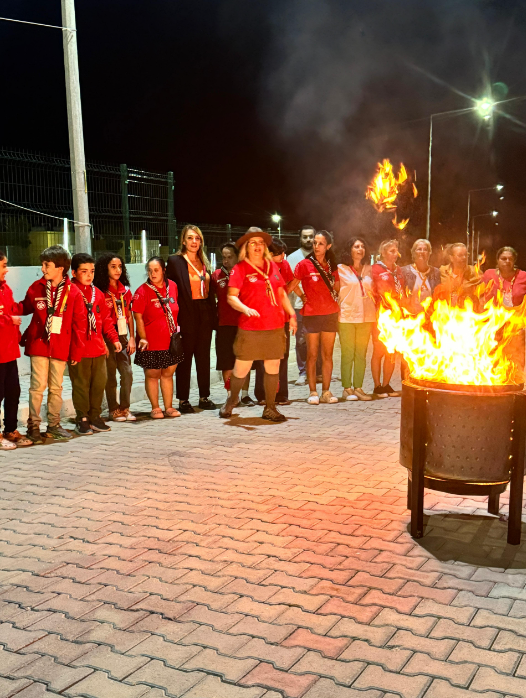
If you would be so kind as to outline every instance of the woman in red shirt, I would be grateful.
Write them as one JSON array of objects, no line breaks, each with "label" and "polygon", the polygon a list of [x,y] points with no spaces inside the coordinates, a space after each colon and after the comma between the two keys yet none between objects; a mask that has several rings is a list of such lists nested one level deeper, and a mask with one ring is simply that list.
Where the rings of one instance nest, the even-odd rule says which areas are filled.
[{"label": "woman in red shirt", "polygon": [[[405,290],[405,281],[401,267],[396,264],[400,255],[398,241],[394,239],[381,242],[379,249],[379,261],[372,266],[373,288],[378,308],[387,292],[393,298],[398,301],[402,301]],[[398,397],[402,394],[390,387],[390,382],[395,366],[395,354],[388,354],[385,346],[380,339],[376,323],[373,327],[373,353],[371,361],[371,370],[374,383],[373,393],[379,398]],[[382,361],[383,359],[383,383],[381,379]]]},{"label": "woman in red shirt", "polygon": [[272,236],[253,226],[235,243],[239,250],[239,261],[232,270],[229,281],[228,301],[232,308],[241,313],[234,348],[236,360],[231,379],[231,395],[220,411],[220,417],[229,418],[238,400],[240,391],[254,360],[263,360],[265,371],[264,383],[266,404],[262,415],[264,419],[275,422],[285,421],[285,417],[275,408],[276,392],[279,379],[279,371],[280,361],[285,354],[286,340],[284,329],[285,313],[289,316],[290,327],[294,335],[297,327],[296,317],[285,290],[285,284],[276,265],[272,260],[268,247],[272,242]]},{"label": "woman in red shirt", "polygon": [[[146,266],[148,280],[137,289],[132,301],[132,308],[135,319],[137,334],[137,351],[134,363],[144,368],[145,376],[145,388],[152,407],[151,415],[155,420],[165,417],[180,417],[180,412],[173,408],[173,374],[184,356],[174,356],[170,351],[171,336],[177,331],[178,306],[177,301],[177,287],[175,283],[166,279],[166,268],[164,260],[159,257],[151,257]],[[164,413],[159,406],[159,382],[165,408]]]},{"label": "woman in red shirt", "polygon": [[[306,364],[310,395],[308,399],[309,404],[317,405],[321,402],[330,404],[337,403],[338,399],[332,395],[330,388],[333,366],[333,351],[336,334],[338,330],[338,316],[339,312],[338,295],[340,284],[336,260],[332,248],[333,239],[331,233],[323,230],[316,233],[313,245],[313,252],[297,264],[294,271],[295,279],[288,290],[293,291],[301,283],[303,292],[300,296],[303,302],[303,307],[300,311],[303,317],[307,347],[307,359]],[[316,387],[316,362],[320,345],[322,360],[322,395],[320,400]]]}]

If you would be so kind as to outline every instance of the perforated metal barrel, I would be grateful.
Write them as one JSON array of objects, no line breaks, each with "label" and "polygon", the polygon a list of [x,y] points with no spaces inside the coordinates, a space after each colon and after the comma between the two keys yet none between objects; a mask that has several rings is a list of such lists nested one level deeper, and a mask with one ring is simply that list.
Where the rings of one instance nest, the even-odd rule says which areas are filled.
[{"label": "perforated metal barrel", "polygon": [[435,387],[440,384],[410,380],[402,384],[400,463],[411,470],[412,458],[415,389],[426,388],[426,413],[417,417],[426,419],[425,475],[430,478],[480,484],[509,483],[514,396],[523,386],[499,386],[498,391],[478,387],[474,393],[472,388],[457,386]]}]

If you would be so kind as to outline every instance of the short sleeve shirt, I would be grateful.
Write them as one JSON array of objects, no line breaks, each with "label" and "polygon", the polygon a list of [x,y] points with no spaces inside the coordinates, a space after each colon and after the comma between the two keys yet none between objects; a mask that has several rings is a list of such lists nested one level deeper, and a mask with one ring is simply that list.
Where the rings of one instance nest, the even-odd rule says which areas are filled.
[{"label": "short sleeve shirt", "polygon": [[[278,306],[272,304],[270,295],[267,291],[267,286],[264,276],[244,260],[235,265],[230,275],[229,287],[239,289],[239,298],[243,304],[259,312],[260,317],[251,317],[241,314],[239,320],[239,327],[244,330],[269,330],[278,329],[284,326],[285,316],[279,294],[279,289],[286,286],[276,264],[272,261],[268,270],[269,278]],[[265,270],[268,268],[265,260]]]},{"label": "short sleeve shirt", "polygon": [[283,261],[278,267],[281,275],[286,285],[294,279],[294,274],[292,270],[290,265],[287,260],[283,260]]},{"label": "short sleeve shirt", "polygon": [[[136,313],[142,314],[145,329],[146,337],[149,343],[148,350],[155,351],[168,350],[171,337],[167,319],[162,306],[155,292],[145,283],[139,287],[133,297],[132,304],[132,310]],[[178,309],[177,296],[177,285],[172,281],[167,281],[169,293],[169,306],[172,312],[176,326],[177,324]],[[166,295],[165,288],[159,289],[160,296],[164,298]]]},{"label": "short sleeve shirt", "polygon": [[[322,277],[310,259],[306,258],[296,265],[294,272],[295,278],[300,280],[302,285],[303,291],[306,297],[306,302],[300,312],[304,316],[327,315],[339,312],[338,302],[334,300],[329,290]],[[339,281],[339,274],[336,268],[333,273],[334,282]],[[327,264],[324,269],[329,275],[329,268]]]},{"label": "short sleeve shirt", "polygon": [[212,290],[217,299],[217,306],[219,326],[237,326],[240,318],[241,314],[230,306],[227,301],[229,278],[221,268],[214,271],[212,275],[211,282]]}]

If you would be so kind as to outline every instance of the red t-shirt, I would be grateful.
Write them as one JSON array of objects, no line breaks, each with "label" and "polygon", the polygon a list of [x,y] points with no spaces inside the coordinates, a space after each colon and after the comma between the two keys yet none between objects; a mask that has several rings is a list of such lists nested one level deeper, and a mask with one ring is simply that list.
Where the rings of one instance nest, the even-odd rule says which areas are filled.
[{"label": "red t-shirt", "polygon": [[518,270],[513,280],[513,286],[510,280],[506,280],[499,275],[496,269],[489,269],[484,272],[483,279],[483,283],[486,284],[485,293],[486,300],[497,297],[499,291],[504,295],[511,291],[512,297],[513,307],[520,306],[526,294],[526,272],[522,270]]},{"label": "red t-shirt", "polygon": [[283,260],[281,264],[277,266],[286,285],[294,279],[294,274],[291,267],[287,260]]},{"label": "red t-shirt", "polygon": [[260,317],[251,317],[241,314],[239,318],[239,327],[244,330],[252,330],[257,331],[278,329],[284,327],[285,316],[280,299],[279,289],[285,286],[277,265],[273,262],[265,261],[264,271],[268,270],[269,279],[278,305],[273,305],[267,291],[267,286],[264,277],[245,261],[237,263],[231,272],[229,282],[229,287],[239,289],[239,298],[243,304],[259,312]]},{"label": "red t-shirt", "polygon": [[125,287],[119,280],[117,283],[117,291],[114,286],[109,286],[109,290],[104,293],[106,307],[108,308],[113,325],[117,326],[117,316],[115,310],[115,305],[119,311],[123,305],[122,311],[128,319],[131,313],[132,292],[129,287]]},{"label": "red t-shirt", "polygon": [[240,313],[232,308],[227,301],[229,278],[221,268],[214,270],[211,279],[211,285],[212,291],[217,299],[217,306],[219,326],[238,326]]},{"label": "red t-shirt", "polygon": [[22,313],[22,309],[14,300],[12,290],[4,280],[0,284],[0,363],[5,363],[13,361],[20,357],[19,342],[21,335],[19,326],[14,324],[12,320],[12,316],[20,316]]},{"label": "red t-shirt", "polygon": [[[394,272],[390,271],[384,264],[377,263],[372,266],[371,270],[373,282],[373,289],[377,304],[380,302],[381,297],[389,292],[393,298],[401,299],[405,288],[405,280],[400,266],[396,265]],[[396,287],[395,276],[399,283],[400,293]]]},{"label": "red t-shirt", "polygon": [[[300,312],[304,316],[327,315],[339,312],[339,305],[333,298],[323,279],[310,259],[306,258],[296,265],[294,272],[295,278],[300,280],[302,285],[303,291],[306,297],[306,301]],[[339,276],[337,268],[333,272],[333,277],[336,283],[339,279]],[[327,264],[323,269],[329,274],[329,268]]]},{"label": "red t-shirt", "polygon": [[[147,349],[153,351],[168,351],[171,337],[167,319],[162,306],[154,291],[145,283],[138,288],[133,297],[132,302],[132,311],[141,314],[144,322],[146,337],[149,343]],[[177,326],[178,307],[177,298],[177,285],[172,281],[167,281],[170,299],[169,306],[171,308],[175,324]],[[160,294],[163,299],[166,295],[165,287],[158,289]],[[137,347],[139,343],[139,338],[137,335]]]}]

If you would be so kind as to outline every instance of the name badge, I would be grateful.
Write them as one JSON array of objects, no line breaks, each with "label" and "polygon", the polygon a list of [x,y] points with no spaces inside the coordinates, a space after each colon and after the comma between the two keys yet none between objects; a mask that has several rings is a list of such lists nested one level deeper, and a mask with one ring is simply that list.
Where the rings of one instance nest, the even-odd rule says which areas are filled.
[{"label": "name badge", "polygon": [[127,334],[127,322],[126,317],[123,316],[119,316],[117,322],[117,331],[119,336],[126,336]]},{"label": "name badge", "polygon": [[59,334],[61,333],[62,321],[62,317],[60,316],[53,316],[51,320],[51,326],[50,333],[53,334]]}]

